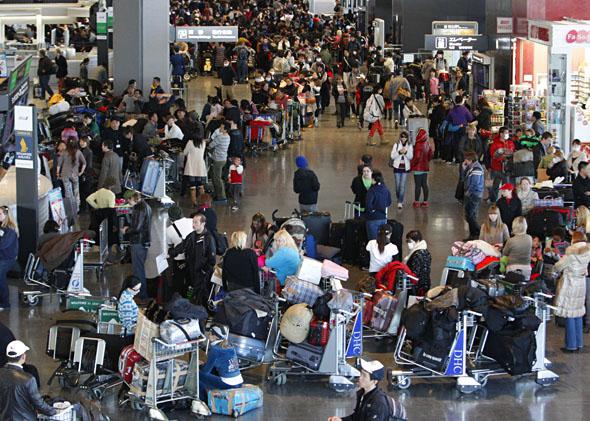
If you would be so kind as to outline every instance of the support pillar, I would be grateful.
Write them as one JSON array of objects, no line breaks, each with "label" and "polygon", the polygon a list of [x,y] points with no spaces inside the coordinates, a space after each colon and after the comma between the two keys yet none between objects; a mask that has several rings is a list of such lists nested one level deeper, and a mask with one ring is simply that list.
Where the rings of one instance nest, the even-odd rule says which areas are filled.
[{"label": "support pillar", "polygon": [[169,0],[113,0],[114,14],[114,58],[113,71],[115,83],[115,92],[122,93],[130,79],[135,79],[146,96],[149,92],[153,76],[159,76],[164,90],[169,91],[170,68],[169,61]]}]

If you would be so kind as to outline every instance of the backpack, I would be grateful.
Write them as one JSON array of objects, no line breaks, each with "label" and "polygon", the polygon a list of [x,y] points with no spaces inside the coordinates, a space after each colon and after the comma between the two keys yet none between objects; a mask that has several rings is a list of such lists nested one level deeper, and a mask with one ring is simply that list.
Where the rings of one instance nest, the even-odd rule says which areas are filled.
[{"label": "backpack", "polygon": [[247,50],[245,49],[247,48],[241,48],[238,53],[238,59],[241,60],[247,60],[249,55]]},{"label": "backpack", "polygon": [[405,421],[408,419],[405,407],[401,403],[397,402],[394,398],[388,395],[383,392],[387,403],[388,410],[388,414],[387,421]]},{"label": "backpack", "polygon": [[220,256],[223,256],[228,248],[228,241],[227,236],[225,233],[221,233],[217,231],[216,231],[212,233],[212,236],[216,246],[216,254]]}]

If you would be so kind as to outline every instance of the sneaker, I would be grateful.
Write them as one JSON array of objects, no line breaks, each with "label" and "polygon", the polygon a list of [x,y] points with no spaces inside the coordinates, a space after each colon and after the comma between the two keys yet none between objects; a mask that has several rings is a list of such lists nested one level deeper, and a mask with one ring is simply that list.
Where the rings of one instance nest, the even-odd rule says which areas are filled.
[{"label": "sneaker", "polygon": [[419,208],[420,206],[420,202],[414,201],[412,206],[415,208]]},{"label": "sneaker", "polygon": [[428,202],[423,202],[419,205],[424,208],[428,208],[429,206]]},{"label": "sneaker", "polygon": [[402,209],[403,208],[403,204],[402,203],[398,203],[398,209]]}]

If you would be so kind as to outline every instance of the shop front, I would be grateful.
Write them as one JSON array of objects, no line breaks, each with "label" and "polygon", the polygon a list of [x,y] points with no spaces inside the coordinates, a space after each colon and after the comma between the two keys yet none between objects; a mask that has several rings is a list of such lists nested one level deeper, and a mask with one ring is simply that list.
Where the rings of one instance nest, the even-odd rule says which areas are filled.
[{"label": "shop front", "polygon": [[513,44],[513,79],[508,106],[508,122],[513,129],[531,127],[533,120],[533,112],[537,111],[541,113],[546,130],[552,133],[557,143],[568,153],[571,140],[578,138],[584,142],[590,142],[590,21],[560,21],[556,22],[538,21],[529,21],[527,38],[516,38]]}]

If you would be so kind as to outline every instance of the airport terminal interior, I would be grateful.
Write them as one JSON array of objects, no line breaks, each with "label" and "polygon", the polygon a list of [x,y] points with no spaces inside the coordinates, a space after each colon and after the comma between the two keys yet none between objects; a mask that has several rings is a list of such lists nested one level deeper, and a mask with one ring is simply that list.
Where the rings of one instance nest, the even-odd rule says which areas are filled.
[{"label": "airport terminal interior", "polygon": [[177,420],[202,419],[367,421],[512,419],[541,421],[586,419],[590,398],[585,386],[590,360],[590,209],[590,1],[394,0],[156,0],[6,1],[0,8],[0,420]]}]

